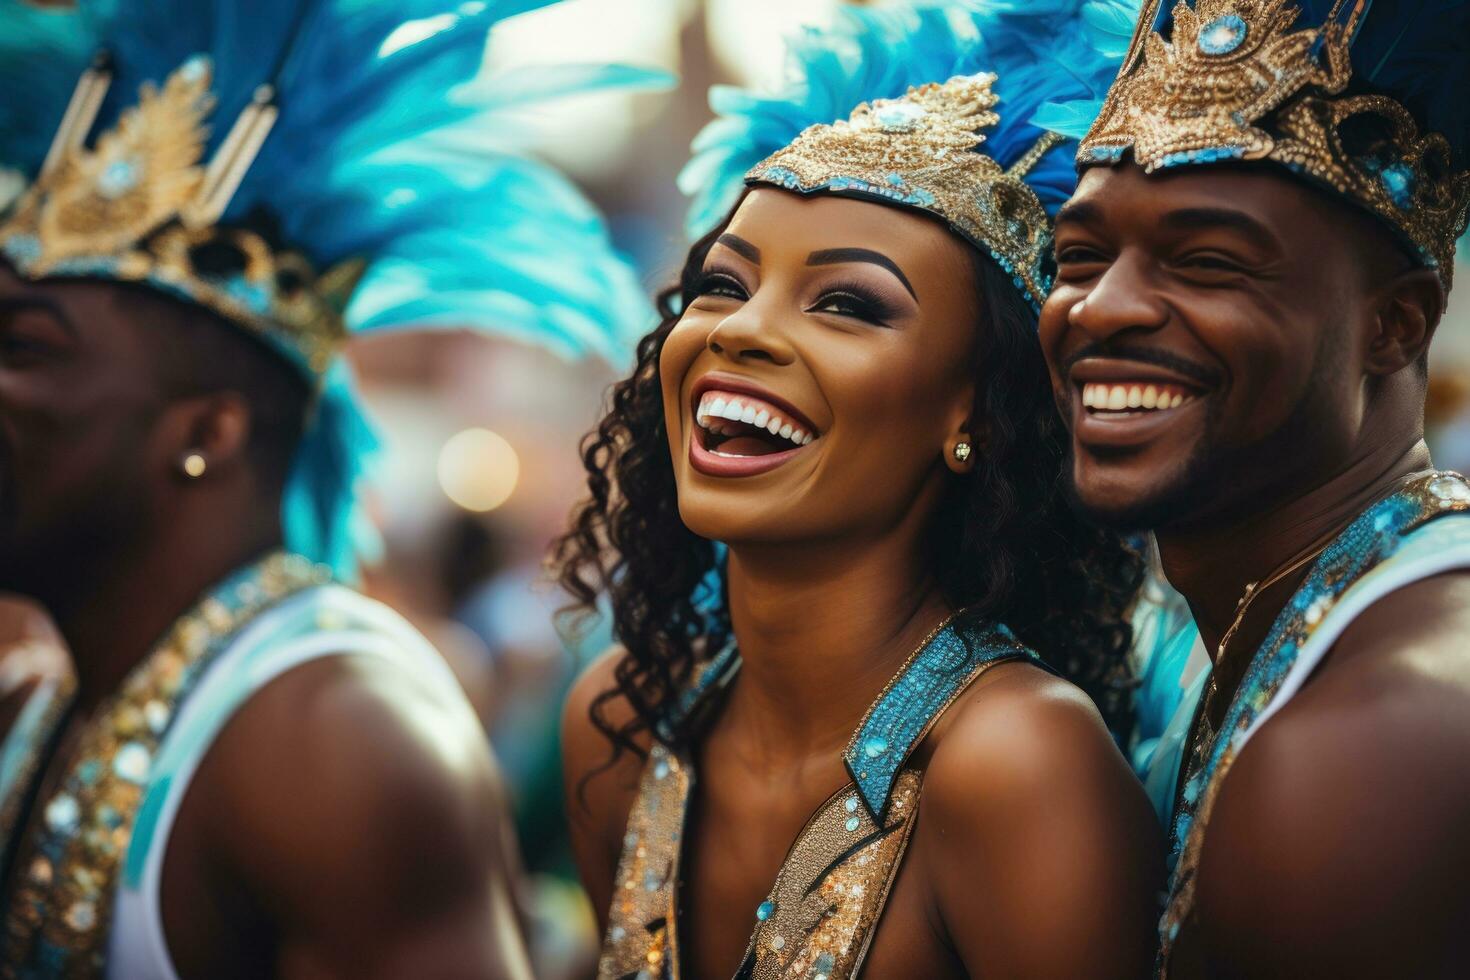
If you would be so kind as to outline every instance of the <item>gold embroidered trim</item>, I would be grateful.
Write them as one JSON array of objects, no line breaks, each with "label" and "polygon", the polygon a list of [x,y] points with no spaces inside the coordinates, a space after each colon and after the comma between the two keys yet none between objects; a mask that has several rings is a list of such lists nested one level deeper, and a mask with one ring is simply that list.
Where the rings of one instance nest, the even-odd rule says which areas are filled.
[{"label": "gold embroidered trim", "polygon": [[330,572],[297,555],[273,554],[186,613],[87,724],[64,777],[34,815],[17,858],[5,926],[5,947],[0,962],[0,978],[25,976],[94,977],[102,973],[117,879],[149,777],[153,758],[182,700],[210,656],[222,649],[228,639],[268,607],[297,590],[330,581]]},{"label": "gold embroidered trim", "polygon": [[1044,154],[1064,141],[1050,133],[1008,170],[977,150],[985,139],[984,131],[999,122],[994,74],[983,73],[915,87],[899,99],[879,99],[859,105],[846,120],[811,127],[747,173],[747,183],[765,183],[805,193],[821,191],[889,201],[933,214],[995,259],[1038,308],[1052,285],[1049,270],[1051,223],[1037,195],[1023,180]]},{"label": "gold embroidered trim", "polygon": [[[1340,1],[1320,27],[1292,31],[1300,11],[1287,0],[1199,0],[1193,8],[1182,0],[1174,8],[1170,41],[1150,29],[1159,3],[1152,3],[1141,17],[1130,57],[1078,153],[1079,166],[1118,162],[1128,150],[1147,172],[1183,164],[1268,160],[1315,180],[1388,222],[1437,270],[1447,290],[1452,283],[1455,242],[1464,231],[1470,211],[1470,172],[1452,172],[1449,142],[1439,133],[1420,134],[1417,123],[1405,107],[1385,96],[1340,97],[1352,75],[1349,47],[1366,4],[1353,0],[1351,9]],[[1350,141],[1344,137],[1349,128],[1359,135]]]}]

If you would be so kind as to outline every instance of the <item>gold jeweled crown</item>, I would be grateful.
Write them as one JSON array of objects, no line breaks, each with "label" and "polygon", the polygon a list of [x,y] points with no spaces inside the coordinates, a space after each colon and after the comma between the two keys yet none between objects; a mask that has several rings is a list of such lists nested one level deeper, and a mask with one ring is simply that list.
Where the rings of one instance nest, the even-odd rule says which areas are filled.
[{"label": "gold jeweled crown", "polygon": [[1049,133],[1007,170],[976,149],[986,140],[983,131],[1000,121],[993,109],[999,101],[991,88],[997,76],[983,73],[915,87],[899,99],[879,99],[859,105],[847,120],[808,127],[795,140],[748,171],[747,184],[764,183],[803,193],[827,192],[902,205],[935,215],[1001,265],[1037,309],[1050,290],[1051,222],[1038,196],[1022,179],[1049,150],[1063,142],[1062,137]]},{"label": "gold jeweled crown", "polygon": [[1319,26],[1292,30],[1300,11],[1287,0],[1199,0],[1193,8],[1182,0],[1173,8],[1170,40],[1152,29],[1162,0],[1153,0],[1144,10],[1128,56],[1096,122],[1078,149],[1078,166],[1117,163],[1129,151],[1146,172],[1186,164],[1268,160],[1314,180],[1389,222],[1439,275],[1447,291],[1451,284],[1456,239],[1464,232],[1470,205],[1470,173],[1452,171],[1450,143],[1439,133],[1424,134],[1407,108],[1383,95],[1342,96],[1352,76],[1351,45],[1367,4],[1362,0],[1340,0]]},{"label": "gold jeweled crown", "polygon": [[217,224],[277,117],[271,88],[263,85],[210,161],[203,163],[209,132],[206,122],[213,107],[211,63],[198,55],[173,72],[160,88],[145,83],[137,104],[122,114],[115,129],[100,136],[90,150],[84,145],[112,78],[105,57],[84,73],[40,172],[0,221],[0,254],[28,278],[91,276],[144,283],[200,304],[261,337],[311,375],[320,377],[346,336],[340,311],[362,265],[348,262],[320,276],[300,253],[273,250],[261,233]]}]

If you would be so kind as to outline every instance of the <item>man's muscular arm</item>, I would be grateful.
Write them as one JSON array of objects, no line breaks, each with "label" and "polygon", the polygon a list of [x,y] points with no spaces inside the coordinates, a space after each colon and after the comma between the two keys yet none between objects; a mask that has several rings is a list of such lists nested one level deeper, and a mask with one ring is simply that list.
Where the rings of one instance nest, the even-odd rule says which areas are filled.
[{"label": "man's muscular arm", "polygon": [[507,842],[510,836],[498,781],[485,738],[467,705],[395,666],[362,657],[336,657],[306,665],[280,679],[250,701],[224,732],[206,762],[209,848],[230,876],[237,878],[279,936],[278,971],[282,978],[432,977],[480,980],[531,975],[512,901]]},{"label": "man's muscular arm", "polygon": [[1470,840],[1464,831],[1470,812],[1470,780],[1464,762],[1470,755],[1470,575],[1458,573],[1427,580],[1384,598],[1350,626],[1321,673],[1246,744],[1221,789],[1201,856],[1196,902],[1212,978],[1332,977],[1340,979],[1461,976],[1470,951],[1465,925],[1470,919]]}]

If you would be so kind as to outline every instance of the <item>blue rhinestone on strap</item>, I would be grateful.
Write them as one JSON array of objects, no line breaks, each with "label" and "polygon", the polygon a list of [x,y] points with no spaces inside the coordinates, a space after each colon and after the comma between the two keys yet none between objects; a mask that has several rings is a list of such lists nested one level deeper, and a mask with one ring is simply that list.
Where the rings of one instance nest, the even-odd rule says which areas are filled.
[{"label": "blue rhinestone on strap", "polygon": [[[880,825],[896,775],[930,724],[967,685],[981,667],[1004,658],[1033,655],[1002,626],[964,638],[951,626],[944,626],[916,654],[871,707],[843,756],[864,804]],[[849,813],[856,809],[856,801],[848,802]]]}]

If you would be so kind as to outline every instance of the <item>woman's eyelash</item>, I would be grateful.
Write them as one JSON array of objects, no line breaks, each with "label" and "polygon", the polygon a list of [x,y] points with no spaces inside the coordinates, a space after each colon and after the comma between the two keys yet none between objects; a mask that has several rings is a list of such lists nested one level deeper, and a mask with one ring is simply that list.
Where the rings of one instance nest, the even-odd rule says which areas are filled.
[{"label": "woman's eyelash", "polygon": [[746,297],[746,290],[742,283],[731,274],[719,271],[710,271],[702,274],[695,288],[696,295],[723,295],[742,299]]},{"label": "woman's eyelash", "polygon": [[881,324],[893,318],[897,313],[888,302],[871,292],[866,286],[855,283],[832,284],[825,289],[811,309],[815,311],[829,312],[851,316]]}]

